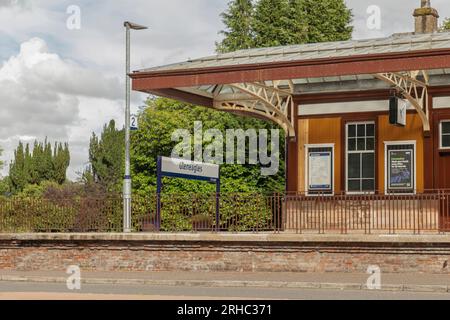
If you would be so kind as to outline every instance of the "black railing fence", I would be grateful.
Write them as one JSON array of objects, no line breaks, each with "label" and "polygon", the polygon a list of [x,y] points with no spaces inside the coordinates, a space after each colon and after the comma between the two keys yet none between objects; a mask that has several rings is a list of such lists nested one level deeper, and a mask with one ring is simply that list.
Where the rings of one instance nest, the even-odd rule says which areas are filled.
[{"label": "black railing fence", "polygon": [[[387,233],[436,233],[450,231],[450,190],[439,190],[410,194],[383,194],[379,193],[354,195],[344,194],[327,195],[323,194],[307,195],[302,193],[270,194],[238,194],[224,193],[219,195],[220,220],[216,222],[216,194],[161,194],[160,222],[156,213],[157,195],[146,197],[133,196],[132,205],[132,227],[134,232],[275,232],[298,233]],[[80,232],[122,232],[123,204],[120,195],[101,198],[78,197],[67,199],[22,198],[0,198],[0,233],[57,232],[71,233]]]}]

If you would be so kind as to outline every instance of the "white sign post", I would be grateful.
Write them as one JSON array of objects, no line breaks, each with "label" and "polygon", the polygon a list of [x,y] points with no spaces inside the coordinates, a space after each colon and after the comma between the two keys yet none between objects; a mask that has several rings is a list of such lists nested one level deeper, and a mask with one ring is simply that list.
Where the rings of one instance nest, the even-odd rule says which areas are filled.
[{"label": "white sign post", "polygon": [[158,231],[161,225],[161,204],[162,178],[163,176],[170,177],[204,181],[216,184],[216,230],[219,231],[219,225],[220,215],[219,211],[220,177],[220,169],[219,165],[204,163],[181,159],[162,157],[158,157],[157,170],[157,226]]}]

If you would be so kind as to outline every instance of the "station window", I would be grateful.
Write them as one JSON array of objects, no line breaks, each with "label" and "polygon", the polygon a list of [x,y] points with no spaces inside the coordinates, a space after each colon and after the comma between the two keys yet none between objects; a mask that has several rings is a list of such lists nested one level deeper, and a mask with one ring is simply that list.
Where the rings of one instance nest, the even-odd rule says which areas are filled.
[{"label": "station window", "polygon": [[440,124],[440,148],[443,149],[450,149],[450,120],[446,120],[448,121],[442,121]]},{"label": "station window", "polygon": [[362,192],[375,192],[375,148],[376,144],[375,137],[375,122],[362,122],[360,123],[348,123],[346,126],[346,190],[349,192],[361,193]]}]

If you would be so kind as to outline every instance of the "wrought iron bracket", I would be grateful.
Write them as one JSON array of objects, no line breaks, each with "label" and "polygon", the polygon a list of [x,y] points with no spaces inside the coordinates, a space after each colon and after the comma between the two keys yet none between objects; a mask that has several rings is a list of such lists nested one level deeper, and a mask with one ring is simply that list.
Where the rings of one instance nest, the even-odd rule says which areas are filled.
[{"label": "wrought iron bracket", "polygon": [[294,85],[291,81],[287,81],[288,85],[280,88],[281,81],[273,81],[266,83],[262,82],[242,83],[237,83],[219,86],[213,91],[214,104],[214,108],[218,110],[237,112],[252,115],[274,122],[284,129],[287,137],[291,139],[296,139],[294,122],[296,118],[294,101],[293,99]]},{"label": "wrought iron bracket", "polygon": [[[423,70],[419,71],[414,71],[394,73],[384,73],[376,74],[375,77],[393,86],[404,98],[408,100],[418,113],[423,125],[424,135],[426,136],[430,136],[430,124],[428,104],[428,92],[429,78],[427,73]],[[418,80],[420,76],[421,80]]]}]

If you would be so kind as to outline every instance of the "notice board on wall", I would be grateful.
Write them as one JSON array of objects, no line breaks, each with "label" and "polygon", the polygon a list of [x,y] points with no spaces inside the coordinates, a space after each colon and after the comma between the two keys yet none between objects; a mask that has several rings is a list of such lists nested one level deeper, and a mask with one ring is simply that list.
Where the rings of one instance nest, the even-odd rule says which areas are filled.
[{"label": "notice board on wall", "polygon": [[415,165],[414,161],[415,155],[415,150],[414,145],[388,145],[387,148],[387,187],[389,191],[414,192],[415,188]]},{"label": "notice board on wall", "polygon": [[307,185],[309,193],[320,192],[331,193],[333,190],[333,153],[332,148],[317,148],[309,147],[307,155],[308,159],[308,166]]}]

